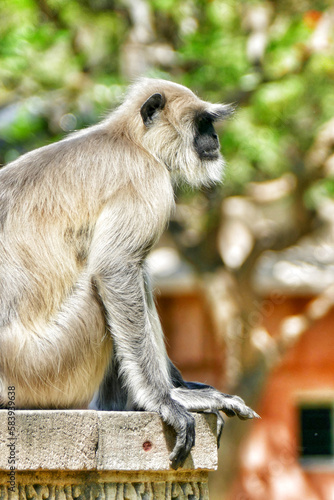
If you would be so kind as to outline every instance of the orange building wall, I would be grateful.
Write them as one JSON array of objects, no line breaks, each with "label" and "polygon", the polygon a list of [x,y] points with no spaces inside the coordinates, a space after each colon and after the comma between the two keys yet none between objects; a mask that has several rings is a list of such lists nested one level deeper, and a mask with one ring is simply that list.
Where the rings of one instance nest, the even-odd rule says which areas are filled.
[{"label": "orange building wall", "polygon": [[222,387],[224,375],[224,346],[219,344],[215,336],[209,312],[204,299],[199,291],[186,294],[160,295],[157,299],[157,307],[165,336],[168,354],[173,362],[180,370],[185,380],[191,380],[211,384],[218,388]]},{"label": "orange building wall", "polygon": [[[334,310],[308,330],[290,350],[281,363],[270,376],[266,384],[257,410],[263,419],[253,423],[251,434],[241,450],[242,471],[229,500],[334,500],[334,463],[330,466],[313,467],[306,471],[299,462],[299,436],[298,405],[307,401],[334,402]],[[288,315],[301,313],[307,301],[306,299],[287,299],[281,304],[275,306],[270,315],[264,315],[264,323],[273,336],[276,332],[281,320]]]}]

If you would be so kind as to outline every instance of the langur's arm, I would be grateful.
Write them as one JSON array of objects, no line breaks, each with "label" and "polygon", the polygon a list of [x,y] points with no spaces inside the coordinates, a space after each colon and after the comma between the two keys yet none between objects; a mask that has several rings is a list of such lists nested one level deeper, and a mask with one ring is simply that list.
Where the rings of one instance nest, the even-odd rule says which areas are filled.
[{"label": "langur's arm", "polygon": [[[179,371],[168,358],[170,376],[173,384],[172,397],[183,405],[188,411],[208,411],[215,412],[219,409],[229,416],[233,416],[237,415],[240,419],[245,419],[259,417],[256,413],[248,407],[240,397],[222,393],[213,387],[209,385],[196,382],[186,382]],[[156,337],[159,341],[163,341],[163,335],[159,318],[156,309],[148,275],[145,273],[145,289],[148,308],[150,312],[150,320]]]},{"label": "langur's arm", "polygon": [[[141,241],[136,236],[134,225],[136,225],[135,213],[126,214],[122,206],[120,210],[114,207],[102,214],[97,224],[93,240],[89,269],[105,309],[108,326],[113,338],[115,355],[119,371],[118,376],[122,379],[128,394],[128,400],[132,402],[134,407],[138,407],[148,411],[157,411],[164,421],[175,429],[177,435],[174,449],[171,455],[172,466],[176,468],[182,464],[193,446],[195,433],[194,418],[183,406],[171,397],[172,384],[170,378],[168,360],[165,351],[157,340],[150,321],[150,314],[147,308],[142,263]],[[115,234],[113,228],[122,228],[122,235]]]}]

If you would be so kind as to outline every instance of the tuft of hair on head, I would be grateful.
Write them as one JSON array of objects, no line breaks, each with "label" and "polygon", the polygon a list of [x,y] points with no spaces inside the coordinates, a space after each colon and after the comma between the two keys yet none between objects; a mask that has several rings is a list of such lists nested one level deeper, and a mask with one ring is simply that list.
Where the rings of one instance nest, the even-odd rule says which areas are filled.
[{"label": "tuft of hair on head", "polygon": [[208,118],[215,122],[221,121],[229,118],[233,115],[236,110],[236,105],[232,104],[211,104],[206,112]]}]

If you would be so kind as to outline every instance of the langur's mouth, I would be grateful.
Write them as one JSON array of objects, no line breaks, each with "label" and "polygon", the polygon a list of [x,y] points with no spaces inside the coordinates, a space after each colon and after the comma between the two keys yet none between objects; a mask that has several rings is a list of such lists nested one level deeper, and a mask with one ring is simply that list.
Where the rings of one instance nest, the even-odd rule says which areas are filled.
[{"label": "langur's mouth", "polygon": [[219,150],[215,150],[217,151],[203,151],[200,153],[200,157],[201,159],[210,160],[215,160],[219,159]]}]

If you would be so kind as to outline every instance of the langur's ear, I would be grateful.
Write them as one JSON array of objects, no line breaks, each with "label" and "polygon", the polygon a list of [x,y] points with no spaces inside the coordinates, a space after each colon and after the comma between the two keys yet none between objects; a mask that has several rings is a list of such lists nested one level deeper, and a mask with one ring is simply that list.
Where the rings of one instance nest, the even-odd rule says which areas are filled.
[{"label": "langur's ear", "polygon": [[165,106],[165,97],[159,93],[155,93],[148,98],[142,106],[140,112],[144,123],[147,127],[151,125],[159,113]]}]

